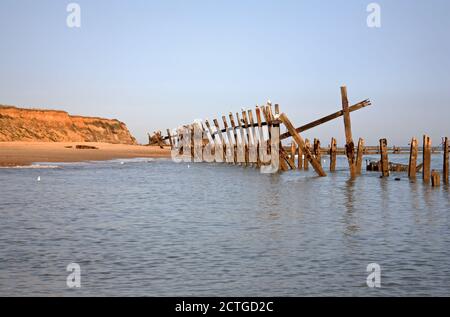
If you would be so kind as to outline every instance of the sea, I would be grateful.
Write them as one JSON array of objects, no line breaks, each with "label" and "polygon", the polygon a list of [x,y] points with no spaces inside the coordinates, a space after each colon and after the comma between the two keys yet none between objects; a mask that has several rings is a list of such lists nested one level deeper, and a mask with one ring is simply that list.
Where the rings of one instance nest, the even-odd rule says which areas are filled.
[{"label": "sea", "polygon": [[[216,163],[176,163],[168,159],[130,159],[94,162],[64,163],[36,163],[32,167],[0,168],[0,296],[310,296],[450,296],[450,189],[445,184],[435,188],[423,183],[419,173],[415,182],[410,181],[405,173],[391,173],[390,178],[380,178],[380,172],[364,172],[355,179],[350,179],[346,158],[339,155],[336,173],[328,172],[329,158],[325,155],[322,162],[328,177],[317,177],[311,167],[308,171],[291,171],[279,174],[262,174],[258,168]],[[433,168],[442,169],[442,156],[433,154]],[[392,155],[391,162],[407,163],[408,155]],[[378,156],[365,156],[365,160],[377,160]]]}]

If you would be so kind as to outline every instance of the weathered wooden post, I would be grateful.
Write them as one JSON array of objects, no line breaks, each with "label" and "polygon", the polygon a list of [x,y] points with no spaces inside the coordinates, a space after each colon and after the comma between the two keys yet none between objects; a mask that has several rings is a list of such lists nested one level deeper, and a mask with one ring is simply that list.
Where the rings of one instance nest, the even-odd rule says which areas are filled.
[{"label": "weathered wooden post", "polygon": [[302,170],[303,168],[303,152],[300,146],[298,146],[297,149],[297,153],[298,157],[297,166],[299,170]]},{"label": "weathered wooden post", "polygon": [[234,120],[233,114],[230,111],[229,115],[230,123],[232,127],[233,131],[234,138],[235,142],[234,147],[234,161],[236,165],[238,162],[237,154],[239,141],[238,142],[236,127]]},{"label": "weathered wooden post", "polygon": [[[238,112],[236,112],[236,119],[239,126],[240,133],[241,139],[242,148],[243,152],[243,157],[244,165],[247,166],[248,164],[248,159],[246,151],[247,147],[247,139],[245,136],[244,131],[240,117]],[[239,154],[239,151],[238,149],[238,153]],[[238,155],[238,157],[240,156]]]},{"label": "weathered wooden post", "polygon": [[255,110],[258,127],[258,135],[259,139],[257,143],[258,161],[257,163],[259,167],[260,166],[262,165],[262,160],[263,162],[265,158],[265,154],[262,151],[264,147],[263,146],[264,138],[262,126],[261,112],[260,107],[256,106]]},{"label": "weathered wooden post", "polygon": [[167,129],[167,131],[170,147],[172,151],[173,148],[173,142],[172,137],[170,131],[170,129]]},{"label": "weathered wooden post", "polygon": [[444,143],[443,146],[444,150],[443,157],[443,180],[444,184],[449,185],[449,142],[448,137],[445,137]]},{"label": "weathered wooden post", "polygon": [[408,170],[408,177],[413,180],[417,179],[416,178],[417,170],[416,172],[417,164],[418,148],[418,144],[417,140],[414,136],[411,141],[410,154]]},{"label": "weathered wooden post", "polygon": [[223,162],[226,162],[226,146],[224,137],[222,134],[221,129],[220,127],[217,119],[213,119],[213,123],[214,123],[216,129],[216,133],[219,135],[219,139],[222,147],[223,155],[224,157]]},{"label": "weathered wooden post", "polygon": [[250,161],[256,163],[258,167],[259,166],[261,166],[257,163],[259,162],[258,152],[257,148],[258,142],[256,135],[255,123],[254,120],[252,110],[248,110],[248,117],[250,122],[251,132],[252,136],[251,141],[252,150],[250,152]]},{"label": "weathered wooden post", "polygon": [[440,185],[440,173],[438,171],[434,170],[433,169],[431,173],[432,187],[439,187]]},{"label": "weathered wooden post", "polygon": [[432,145],[430,136],[424,135],[423,138],[423,167],[422,172],[423,180],[425,183],[429,183],[430,181],[431,174],[430,170],[431,166],[431,145]]},{"label": "weathered wooden post", "polygon": [[381,166],[382,176],[384,177],[388,177],[390,173],[389,169],[389,165],[387,149],[387,140],[385,139],[380,139],[380,144],[381,162]]},{"label": "weathered wooden post", "polygon": [[364,150],[364,140],[361,138],[359,138],[357,150],[356,161],[356,165],[355,170],[356,174],[359,175],[361,174],[362,166],[362,161]]},{"label": "weathered wooden post", "polygon": [[320,140],[315,138],[314,141],[314,154],[319,163],[321,164],[321,153],[320,144]]},{"label": "weathered wooden post", "polygon": [[294,167],[293,169],[295,169],[295,159],[296,152],[297,147],[295,142],[293,140],[291,143],[291,154],[290,159],[293,167]]},{"label": "weathered wooden post", "polygon": [[347,89],[344,85],[341,88],[341,93],[342,105],[344,121],[346,141],[346,155],[348,159],[348,162],[350,170],[351,177],[356,176],[355,153],[354,144],[352,137],[351,122],[350,117],[349,104],[347,94]]},{"label": "weathered wooden post", "polygon": [[250,163],[250,158],[249,151],[250,141],[249,127],[248,123],[247,114],[245,110],[242,110],[242,123],[244,124],[244,128],[246,136],[245,153],[245,157],[247,165],[248,164]]},{"label": "weathered wooden post", "polygon": [[330,171],[333,172],[335,171],[336,167],[337,143],[335,138],[333,138],[331,139],[330,150]]},{"label": "weathered wooden post", "polygon": [[[302,153],[304,154],[303,166],[304,170],[309,170],[309,166],[308,159],[306,155],[306,152]],[[310,151],[311,149],[310,142],[308,138],[306,138],[305,141],[305,148],[309,150]]]},{"label": "weathered wooden post", "polygon": [[230,163],[234,163],[234,144],[232,138],[232,134],[229,127],[225,116],[223,114],[222,119],[227,135],[229,151],[229,153],[226,153],[227,162]]},{"label": "weathered wooden post", "polygon": [[316,160],[318,159],[314,158],[311,152],[308,148],[305,147],[305,143],[301,136],[296,132],[295,128],[287,117],[283,112],[281,115],[280,113],[280,119],[286,127],[287,129],[291,134],[296,143],[301,147],[302,147],[303,151],[316,172],[319,176],[326,176],[326,174],[323,170],[321,164]]}]

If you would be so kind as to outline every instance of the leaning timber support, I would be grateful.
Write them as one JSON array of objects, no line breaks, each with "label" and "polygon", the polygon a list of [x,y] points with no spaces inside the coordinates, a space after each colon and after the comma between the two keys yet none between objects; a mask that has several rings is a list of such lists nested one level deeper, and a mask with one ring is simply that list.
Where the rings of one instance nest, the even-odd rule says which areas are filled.
[{"label": "leaning timber support", "polygon": [[449,142],[448,137],[445,137],[444,143],[443,146],[444,149],[443,154],[443,181],[445,185],[449,185]]},{"label": "leaning timber support", "polygon": [[355,152],[353,139],[352,138],[351,122],[350,117],[349,104],[347,94],[347,90],[345,86],[341,87],[342,108],[344,120],[345,133],[346,139],[346,153],[348,161],[351,177],[357,176],[356,175]]},{"label": "leaning timber support", "polygon": [[326,174],[323,170],[321,164],[315,159],[310,151],[310,150],[305,147],[305,143],[302,137],[295,130],[295,128],[290,121],[287,116],[283,113],[281,113],[279,117],[280,119],[286,127],[288,131],[292,134],[292,136],[297,144],[301,147],[306,156],[318,175],[321,176],[326,176]]},{"label": "leaning timber support", "polygon": [[423,140],[423,164],[422,175],[424,183],[428,183],[430,182],[431,174],[430,170],[431,168],[431,139],[428,135],[424,135]]},{"label": "leaning timber support", "polygon": [[408,177],[413,180],[415,180],[417,172],[416,173],[417,165],[418,147],[418,143],[416,138],[413,137],[411,141],[410,152],[409,164],[408,169]]},{"label": "leaning timber support", "polygon": [[329,153],[330,157],[330,171],[333,172],[337,169],[336,168],[337,143],[335,138],[332,138],[331,141]]},{"label": "leaning timber support", "polygon": [[[343,116],[343,110],[341,110],[334,113],[314,121],[302,126],[298,128],[296,128],[296,132],[301,133],[307,130],[311,129],[315,127]],[[371,103],[368,99],[363,101],[362,101],[348,108],[349,112],[351,112],[356,111],[371,105]],[[287,138],[291,136],[291,135],[288,130],[288,132],[284,133],[280,135],[280,140],[286,139]]]},{"label": "leaning timber support", "polygon": [[381,166],[382,176],[384,177],[388,177],[390,172],[389,171],[389,166],[387,148],[387,140],[385,139],[380,139],[380,144],[381,162]]},{"label": "leaning timber support", "polygon": [[234,120],[233,114],[230,111],[229,116],[230,122],[233,132],[235,144],[234,145],[234,161],[236,165],[238,162],[238,153],[239,143],[237,135],[236,126]]},{"label": "leaning timber support", "polygon": [[355,171],[357,175],[359,175],[361,174],[362,166],[362,161],[364,150],[364,140],[361,138],[359,138],[357,151],[356,160],[356,168],[355,166],[356,171]]}]

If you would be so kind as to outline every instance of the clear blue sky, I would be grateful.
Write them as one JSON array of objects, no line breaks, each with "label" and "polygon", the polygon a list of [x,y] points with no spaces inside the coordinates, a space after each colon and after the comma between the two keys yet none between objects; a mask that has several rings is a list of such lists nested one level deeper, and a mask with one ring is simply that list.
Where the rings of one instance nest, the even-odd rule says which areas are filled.
[{"label": "clear blue sky", "polygon": [[[450,0],[415,0],[375,1],[381,5],[381,29],[371,29],[366,26],[366,7],[371,1],[356,0],[324,1],[189,1],[147,1],[91,0],[68,1],[46,0],[1,0],[0,5],[0,104],[60,109],[76,114],[117,118],[125,122],[140,142],[146,141],[146,132],[175,126],[200,118],[212,118],[271,100],[279,104],[297,126],[340,109],[340,85],[347,84],[351,104],[370,97],[374,105],[353,115],[353,130],[355,139],[360,136],[366,138],[366,143],[375,144],[380,137],[387,137],[391,144],[407,144],[411,136],[420,136],[425,132],[431,135],[435,144],[440,142],[440,136],[450,135]],[[307,133],[306,137],[319,137],[325,145],[333,135],[341,146],[344,141],[343,122],[339,120]],[[66,26],[66,5],[75,1],[81,5],[81,29],[71,29]]]}]

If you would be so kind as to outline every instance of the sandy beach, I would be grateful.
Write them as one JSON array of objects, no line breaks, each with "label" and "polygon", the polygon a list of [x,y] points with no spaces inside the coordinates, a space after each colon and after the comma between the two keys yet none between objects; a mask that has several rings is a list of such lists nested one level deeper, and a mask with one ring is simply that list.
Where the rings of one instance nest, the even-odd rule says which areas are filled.
[{"label": "sandy beach", "polygon": [[[68,162],[91,161],[108,160],[113,159],[147,157],[151,158],[160,157],[170,157],[170,148],[166,146],[163,150],[158,146],[129,145],[89,142],[0,142],[0,166],[18,166],[29,165],[36,162]],[[77,145],[95,147],[98,149],[76,149]]]}]

